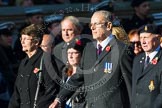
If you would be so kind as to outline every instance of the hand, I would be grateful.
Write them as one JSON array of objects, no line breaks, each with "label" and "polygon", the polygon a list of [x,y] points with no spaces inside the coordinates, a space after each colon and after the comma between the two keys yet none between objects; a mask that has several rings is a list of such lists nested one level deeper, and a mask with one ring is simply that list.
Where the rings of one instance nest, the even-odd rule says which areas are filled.
[{"label": "hand", "polygon": [[48,107],[50,108],[58,108],[59,104],[58,100],[55,99],[53,103]]}]

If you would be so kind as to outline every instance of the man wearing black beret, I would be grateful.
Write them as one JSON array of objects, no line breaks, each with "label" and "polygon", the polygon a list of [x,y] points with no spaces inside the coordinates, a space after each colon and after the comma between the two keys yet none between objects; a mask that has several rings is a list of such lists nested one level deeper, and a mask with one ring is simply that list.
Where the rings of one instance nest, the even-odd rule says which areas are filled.
[{"label": "man wearing black beret", "polygon": [[162,92],[161,94],[162,87],[161,82],[162,84],[162,78],[161,80],[162,74],[162,66],[161,68],[162,60],[162,49],[160,46],[160,39],[161,37],[159,29],[157,26],[150,24],[149,24],[142,26],[139,30],[139,32],[141,45],[144,51],[144,52],[139,54],[134,60],[132,74],[132,97],[132,101],[131,108],[162,108]]}]

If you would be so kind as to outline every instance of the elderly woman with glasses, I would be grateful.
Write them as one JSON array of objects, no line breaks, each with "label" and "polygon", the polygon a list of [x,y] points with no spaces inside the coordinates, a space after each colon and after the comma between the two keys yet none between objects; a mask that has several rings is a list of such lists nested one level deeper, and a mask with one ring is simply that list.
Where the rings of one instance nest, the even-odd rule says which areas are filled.
[{"label": "elderly woman with glasses", "polygon": [[14,92],[12,96],[9,104],[9,108],[36,108],[34,107],[43,108],[47,108],[50,102],[54,99],[56,94],[57,94],[59,88],[57,84],[52,80],[48,73],[46,68],[43,64],[43,60],[44,56],[43,55],[43,51],[39,46],[42,40],[42,37],[41,26],[32,24],[33,25],[28,26],[22,30],[21,34],[21,38],[20,38],[22,46],[22,50],[26,53],[26,57],[22,60],[19,67],[18,74],[15,85],[14,90]]}]

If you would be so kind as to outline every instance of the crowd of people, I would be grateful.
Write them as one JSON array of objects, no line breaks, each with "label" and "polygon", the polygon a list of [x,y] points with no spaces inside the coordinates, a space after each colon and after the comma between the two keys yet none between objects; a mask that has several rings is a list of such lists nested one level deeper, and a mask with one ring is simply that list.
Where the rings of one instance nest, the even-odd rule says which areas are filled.
[{"label": "crowd of people", "polygon": [[[160,26],[155,25],[152,18],[149,18],[150,4],[149,0],[133,0],[131,4],[134,9],[134,14],[130,20],[126,23],[122,23],[115,15],[115,13],[108,10],[97,10],[94,12],[88,25],[83,25],[76,16],[66,16],[62,14],[43,16],[41,9],[27,10],[26,13],[26,22],[17,30],[14,22],[5,22],[0,24],[0,108],[162,108],[162,95],[161,91],[162,87],[161,82],[162,82],[161,78],[162,70],[161,66],[162,46],[161,42],[162,38],[162,32]],[[16,35],[16,40],[12,38]]]}]

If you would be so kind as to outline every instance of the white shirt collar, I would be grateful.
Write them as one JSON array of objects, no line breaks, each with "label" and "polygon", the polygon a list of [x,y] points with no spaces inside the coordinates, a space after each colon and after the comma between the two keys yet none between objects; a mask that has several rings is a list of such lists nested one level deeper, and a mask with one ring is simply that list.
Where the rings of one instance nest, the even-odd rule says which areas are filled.
[{"label": "white shirt collar", "polygon": [[97,48],[98,50],[98,45],[99,43],[102,47],[102,52],[107,45],[114,37],[111,33],[108,37],[107,35],[107,38],[101,42],[102,43],[97,42]]},{"label": "white shirt collar", "polygon": [[160,46],[158,46],[155,51],[151,52],[149,55],[145,53],[146,57],[149,56],[150,58],[150,63],[152,60],[159,51],[160,50]]}]

